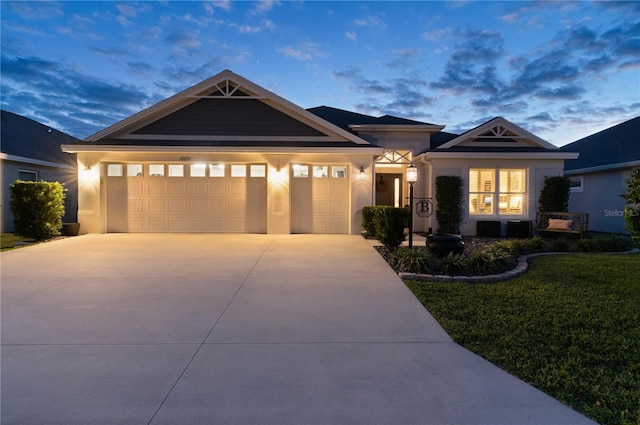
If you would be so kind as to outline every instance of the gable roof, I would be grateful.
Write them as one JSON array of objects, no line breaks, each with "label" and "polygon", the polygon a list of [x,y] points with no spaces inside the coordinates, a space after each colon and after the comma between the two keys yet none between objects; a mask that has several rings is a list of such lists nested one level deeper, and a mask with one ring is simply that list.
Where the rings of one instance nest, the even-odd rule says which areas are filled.
[{"label": "gable roof", "polygon": [[565,163],[565,172],[585,171],[592,168],[592,171],[640,165],[640,116],[563,146],[560,150],[580,152],[580,158]]},{"label": "gable roof", "polygon": [[67,151],[94,150],[130,150],[142,146],[146,150],[176,148],[193,148],[198,150],[210,147],[223,150],[240,149],[307,147],[373,147],[370,143],[228,70],[224,71],[88,137],[78,145],[64,147]]},{"label": "gable roof", "polygon": [[515,154],[519,154],[523,157],[531,158],[535,157],[546,158],[570,159],[578,156],[573,152],[562,152],[554,145],[501,117],[496,117],[462,134],[457,136],[446,133],[437,138],[430,148],[418,154],[430,157],[474,157],[513,158]]},{"label": "gable roof", "polygon": [[59,165],[76,168],[76,156],[61,151],[61,144],[80,142],[74,137],[28,118],[2,109],[1,114],[1,146],[2,158],[51,166]]},{"label": "gable roof", "polygon": [[438,131],[446,126],[437,125],[409,119],[388,115],[384,115],[380,117],[376,117],[335,108],[326,106],[320,106],[307,109],[310,112],[346,130],[351,131],[378,129],[387,129],[402,130],[400,129],[431,131]]}]

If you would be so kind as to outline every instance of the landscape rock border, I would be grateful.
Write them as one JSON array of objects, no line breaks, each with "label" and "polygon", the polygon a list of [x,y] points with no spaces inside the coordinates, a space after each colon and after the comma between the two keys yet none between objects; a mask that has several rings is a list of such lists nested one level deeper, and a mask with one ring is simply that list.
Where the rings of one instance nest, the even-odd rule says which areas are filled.
[{"label": "landscape rock border", "polygon": [[438,275],[401,272],[398,274],[401,279],[422,281],[441,282],[447,282],[451,283],[455,282],[472,283],[492,283],[504,281],[514,278],[521,275],[528,270],[528,259],[535,257],[549,255],[564,255],[587,254],[632,254],[640,251],[637,247],[629,251],[618,252],[581,253],[571,252],[548,252],[523,255],[518,258],[516,266],[512,269],[503,273],[479,276],[449,275]]}]

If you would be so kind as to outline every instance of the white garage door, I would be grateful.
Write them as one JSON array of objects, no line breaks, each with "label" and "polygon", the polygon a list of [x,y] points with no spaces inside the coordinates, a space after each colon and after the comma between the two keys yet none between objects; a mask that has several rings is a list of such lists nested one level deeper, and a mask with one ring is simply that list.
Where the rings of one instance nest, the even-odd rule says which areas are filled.
[{"label": "white garage door", "polygon": [[107,232],[211,232],[266,233],[266,220],[267,188],[265,164],[165,164],[161,163],[135,164],[107,164]]},{"label": "white garage door", "polygon": [[290,181],[291,185],[291,233],[338,233],[343,234],[349,232],[349,211],[348,206],[349,190],[348,165],[318,165],[296,164],[291,167]]}]

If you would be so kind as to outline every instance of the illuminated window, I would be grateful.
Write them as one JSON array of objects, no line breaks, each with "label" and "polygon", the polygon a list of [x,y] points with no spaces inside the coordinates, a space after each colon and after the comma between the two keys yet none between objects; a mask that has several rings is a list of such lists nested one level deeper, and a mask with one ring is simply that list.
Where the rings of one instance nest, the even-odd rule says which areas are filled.
[{"label": "illuminated window", "polygon": [[266,165],[262,164],[256,164],[254,165],[250,165],[250,176],[255,178],[256,177],[266,177]]},{"label": "illuminated window", "polygon": [[205,177],[206,175],[206,164],[191,164],[190,167],[190,176],[193,177]]},{"label": "illuminated window", "polygon": [[223,164],[210,164],[209,167],[209,176],[212,177],[224,177],[225,175],[225,165]]},{"label": "illuminated window", "polygon": [[247,169],[246,165],[242,165],[234,164],[235,165],[231,165],[231,177],[246,177],[247,173]]},{"label": "illuminated window", "polygon": [[130,177],[139,177],[143,176],[142,165],[143,164],[127,164],[127,176]]},{"label": "illuminated window", "polygon": [[149,175],[153,177],[165,176],[164,175],[165,171],[164,164],[150,164],[149,167]]},{"label": "illuminated window", "polygon": [[306,165],[294,164],[293,166],[292,164],[293,177],[296,178],[308,178],[309,176],[309,167]]},{"label": "illuminated window", "polygon": [[331,177],[334,178],[346,178],[347,174],[347,167],[345,166],[332,166],[331,169]]},{"label": "illuminated window", "polygon": [[183,177],[184,175],[184,166],[181,164],[169,164],[168,167],[168,176],[171,177]]},{"label": "illuminated window", "polygon": [[108,164],[107,167],[107,176],[112,177],[120,177],[124,175],[123,169],[123,165],[121,164]]},{"label": "illuminated window", "polygon": [[523,215],[526,183],[526,170],[522,169],[470,169],[469,174],[469,210],[471,215],[491,215],[495,214],[506,215]]},{"label": "illuminated window", "polygon": [[328,166],[324,165],[325,166],[313,166],[313,176],[316,178],[328,178]]}]

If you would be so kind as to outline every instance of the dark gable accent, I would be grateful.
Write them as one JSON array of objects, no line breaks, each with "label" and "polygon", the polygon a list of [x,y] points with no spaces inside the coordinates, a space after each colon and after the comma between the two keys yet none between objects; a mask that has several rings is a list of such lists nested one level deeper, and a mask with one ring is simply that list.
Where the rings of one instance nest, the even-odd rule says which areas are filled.
[{"label": "dark gable accent", "polygon": [[146,126],[136,130],[131,134],[166,135],[229,136],[326,136],[325,134],[283,113],[256,99],[244,99],[242,95],[234,99],[222,98],[216,99],[208,98],[199,100]]}]

